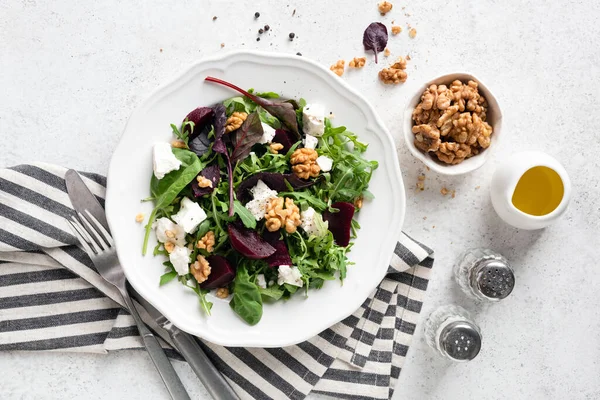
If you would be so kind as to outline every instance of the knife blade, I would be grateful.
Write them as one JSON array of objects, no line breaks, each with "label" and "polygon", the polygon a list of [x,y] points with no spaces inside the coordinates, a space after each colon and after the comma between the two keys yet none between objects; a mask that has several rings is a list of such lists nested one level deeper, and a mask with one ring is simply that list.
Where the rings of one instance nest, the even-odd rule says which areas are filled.
[{"label": "knife blade", "polygon": [[[233,400],[239,400],[239,398],[199,345],[194,336],[180,330],[129,285],[129,290],[131,294],[146,311],[149,316],[165,331],[155,331],[165,342],[171,342],[189,364],[211,396],[216,399]],[[110,232],[106,217],[105,210],[75,170],[68,170],[65,175],[65,181],[70,198],[75,208],[86,209]],[[168,337],[163,333],[168,332]]]},{"label": "knife blade", "polygon": [[102,225],[109,233],[110,231],[104,209],[95,196],[89,189],[77,171],[70,169],[65,173],[65,182],[70,199],[75,209],[84,210],[88,210]]}]

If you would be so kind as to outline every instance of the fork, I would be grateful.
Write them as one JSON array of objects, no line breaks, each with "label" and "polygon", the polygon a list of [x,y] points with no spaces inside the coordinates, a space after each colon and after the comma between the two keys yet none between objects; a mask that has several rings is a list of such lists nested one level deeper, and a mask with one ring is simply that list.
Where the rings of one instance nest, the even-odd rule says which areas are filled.
[{"label": "fork", "polygon": [[179,400],[191,399],[157,339],[144,323],[139,315],[127,289],[127,280],[119,263],[113,239],[109,233],[95,217],[86,209],[83,214],[78,212],[78,219],[72,216],[72,220],[67,220],[71,225],[76,236],[102,277],[118,289],[137,325],[140,335],[149,354],[163,381],[172,399]]}]

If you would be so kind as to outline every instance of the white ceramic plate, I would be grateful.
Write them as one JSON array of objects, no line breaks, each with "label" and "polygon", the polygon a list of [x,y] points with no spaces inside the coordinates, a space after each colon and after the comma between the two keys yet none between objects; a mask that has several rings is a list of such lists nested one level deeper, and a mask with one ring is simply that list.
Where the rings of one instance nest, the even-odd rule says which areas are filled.
[{"label": "white ceramic plate", "polygon": [[[384,277],[402,225],[405,211],[405,193],[392,137],[370,104],[357,92],[322,66],[299,56],[252,52],[236,52],[205,59],[193,65],[170,82],[156,90],[131,116],[111,161],[109,170],[106,205],[108,221],[115,240],[120,261],[132,286],[179,328],[214,343],[227,346],[279,347],[298,343],[315,335],[353,313]],[[152,172],[151,150],[154,143],[173,140],[169,123],[180,123],[188,112],[198,106],[208,106],[238,94],[227,88],[203,80],[209,75],[224,79],[244,88],[254,88],[259,91],[273,91],[290,98],[304,98],[309,102],[321,103],[335,114],[334,125],[344,125],[359,135],[359,139],[370,144],[365,158],[378,160],[380,166],[373,175],[369,189],[377,197],[373,202],[365,204],[358,218],[362,228],[349,257],[356,264],[349,267],[348,276],[343,285],[338,281],[328,281],[321,290],[310,290],[307,298],[300,292],[290,300],[265,305],[262,320],[255,326],[249,326],[231,310],[227,302],[210,295],[214,304],[210,318],[202,313],[195,293],[175,281],[159,288],[159,277],[164,273],[163,256],[141,255],[144,225],[135,222],[135,215],[141,212],[148,216],[152,208],[151,202],[141,204],[140,200],[149,196],[149,183]],[[156,243],[153,237],[148,248],[153,248]]]}]

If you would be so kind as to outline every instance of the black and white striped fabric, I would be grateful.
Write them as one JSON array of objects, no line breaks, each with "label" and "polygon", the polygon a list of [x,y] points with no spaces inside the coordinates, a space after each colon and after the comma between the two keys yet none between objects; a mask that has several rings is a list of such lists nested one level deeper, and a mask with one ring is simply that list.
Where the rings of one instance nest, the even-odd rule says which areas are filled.
[{"label": "black and white striped fabric", "polygon": [[[44,164],[33,164],[0,170],[0,350],[28,350],[86,352],[105,352],[123,349],[139,349],[144,348],[133,320],[125,310],[117,292],[99,276],[85,253],[75,245],[76,240],[64,219],[73,213],[64,182],[65,168]],[[354,314],[309,340],[294,346],[273,349],[251,348],[228,348],[201,341],[203,347],[242,399],[302,399],[311,392],[351,399],[387,399],[391,397],[418,321],[433,262],[432,250],[402,234],[392,255],[388,274],[379,286]],[[106,179],[99,175],[83,173],[85,182],[103,204]],[[155,330],[159,330],[146,315],[146,319]],[[170,355],[178,359],[178,354],[172,349]]]}]

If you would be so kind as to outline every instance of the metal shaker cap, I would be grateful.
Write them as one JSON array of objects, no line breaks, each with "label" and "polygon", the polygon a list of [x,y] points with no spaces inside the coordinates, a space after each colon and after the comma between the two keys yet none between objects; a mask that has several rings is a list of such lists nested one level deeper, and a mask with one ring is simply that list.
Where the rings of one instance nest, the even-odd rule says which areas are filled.
[{"label": "metal shaker cap", "polygon": [[478,354],[481,348],[481,343],[482,339],[478,327],[467,321],[457,321],[449,324],[442,330],[439,340],[440,348],[451,358],[458,361],[468,361],[474,359]]},{"label": "metal shaker cap", "polygon": [[509,264],[504,260],[492,259],[483,260],[471,270],[471,287],[476,288],[484,296],[490,299],[500,300],[506,298],[513,290],[515,283],[515,279],[513,271]]}]

